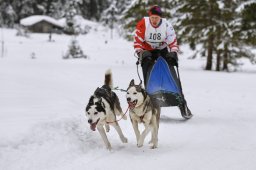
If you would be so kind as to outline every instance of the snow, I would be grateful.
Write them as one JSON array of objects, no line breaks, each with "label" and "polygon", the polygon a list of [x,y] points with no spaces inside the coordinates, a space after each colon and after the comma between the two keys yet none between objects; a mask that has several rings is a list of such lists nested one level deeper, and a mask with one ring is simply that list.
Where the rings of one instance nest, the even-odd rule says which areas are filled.
[{"label": "snow", "polygon": [[42,21],[46,21],[54,25],[61,27],[65,26],[62,24],[57,20],[51,17],[43,15],[32,15],[34,16],[30,16],[26,18],[24,18],[20,20],[20,24],[24,26],[29,26],[34,25],[34,24]]},{"label": "snow", "polygon": [[217,1],[218,7],[219,9],[223,9],[225,6],[225,4],[221,1]]},{"label": "snow", "polygon": [[[136,60],[133,56],[132,42],[128,42],[114,35],[114,39],[110,39],[110,31],[99,26],[98,30],[92,28],[91,33],[76,37],[85,54],[89,56],[89,59],[62,60],[62,55],[68,48],[71,36],[53,34],[54,42],[48,42],[48,35],[42,34],[31,34],[29,38],[15,36],[16,30],[2,29],[4,41],[4,55],[0,60],[0,170],[53,170],[108,169],[115,170],[168,169],[225,170],[229,169],[236,170],[254,170],[256,166],[254,162],[256,157],[256,138],[255,134],[256,124],[256,108],[254,99],[256,92],[256,68],[245,62],[240,71],[233,73],[203,71],[204,59],[189,60],[188,58],[191,53],[187,46],[182,46],[183,53],[180,57],[180,73],[184,91],[188,104],[194,115],[191,120],[184,121],[176,107],[162,108],[159,133],[159,145],[157,149],[151,150],[146,141],[142,148],[136,148],[135,137],[130,120],[121,120],[120,125],[125,135],[129,140],[127,144],[122,144],[113,127],[107,135],[113,148],[111,152],[106,150],[103,142],[98,132],[91,131],[84,114],[84,110],[90,96],[96,88],[102,85],[105,71],[110,68],[112,69],[114,85],[126,89],[131,79],[139,83],[135,64]],[[124,92],[117,91],[123,110],[127,109],[127,105]],[[35,59],[31,57],[33,52]]]},{"label": "snow", "polygon": [[241,3],[241,4],[236,10],[236,12],[241,12],[247,4],[248,5],[249,5],[253,3],[256,3],[256,0],[248,0],[248,1]]},{"label": "snow", "polygon": [[[85,19],[81,16],[79,15],[75,15],[74,18],[75,21],[75,25],[80,25],[81,28],[83,28],[87,26],[89,27],[96,28],[94,27],[99,27],[99,24],[96,23],[89,20]],[[64,25],[66,24],[66,18],[63,18],[58,20],[62,25]]]}]

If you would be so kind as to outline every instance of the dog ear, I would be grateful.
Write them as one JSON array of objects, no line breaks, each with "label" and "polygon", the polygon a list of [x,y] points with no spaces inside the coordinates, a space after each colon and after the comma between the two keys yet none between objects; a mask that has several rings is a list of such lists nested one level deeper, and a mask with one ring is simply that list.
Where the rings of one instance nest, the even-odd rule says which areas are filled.
[{"label": "dog ear", "polygon": [[137,85],[139,86],[136,86],[137,91],[142,92],[142,94],[144,90],[143,89],[141,85]]},{"label": "dog ear", "polygon": [[134,80],[135,79],[132,79],[129,85],[130,86],[134,86],[135,85]]},{"label": "dog ear", "polygon": [[100,103],[103,108],[105,108],[105,104],[102,102],[102,98],[100,98],[98,102]]},{"label": "dog ear", "polygon": [[141,87],[142,86],[142,82],[141,80],[139,86]]},{"label": "dog ear", "polygon": [[89,100],[88,105],[92,105],[93,103],[93,101],[94,97],[92,95]]}]

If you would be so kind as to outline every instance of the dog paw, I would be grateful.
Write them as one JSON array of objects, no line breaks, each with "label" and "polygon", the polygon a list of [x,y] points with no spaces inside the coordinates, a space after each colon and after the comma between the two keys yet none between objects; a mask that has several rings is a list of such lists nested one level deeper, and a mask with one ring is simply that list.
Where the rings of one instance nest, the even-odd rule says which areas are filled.
[{"label": "dog paw", "polygon": [[140,137],[137,143],[138,148],[139,147],[142,147],[144,142],[144,140]]},{"label": "dog paw", "polygon": [[110,144],[106,146],[107,150],[111,151],[112,149],[111,145]]},{"label": "dog paw", "polygon": [[137,144],[138,149],[139,148],[143,146],[143,144]]},{"label": "dog paw", "polygon": [[139,148],[143,146],[143,142],[139,141],[137,144],[137,148],[138,146]]},{"label": "dog paw", "polygon": [[124,137],[120,140],[124,143],[128,143],[128,139],[125,137]]},{"label": "dog paw", "polygon": [[150,149],[154,149],[158,147],[155,145],[154,145],[150,147]]},{"label": "dog paw", "polygon": [[105,124],[105,128],[106,132],[109,132],[110,130],[110,126],[107,124]]}]

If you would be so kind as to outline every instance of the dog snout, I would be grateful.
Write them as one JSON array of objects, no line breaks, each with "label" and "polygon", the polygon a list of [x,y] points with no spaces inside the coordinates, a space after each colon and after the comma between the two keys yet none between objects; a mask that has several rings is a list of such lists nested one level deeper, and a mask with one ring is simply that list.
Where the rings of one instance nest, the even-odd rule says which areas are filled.
[{"label": "dog snout", "polygon": [[92,123],[92,119],[89,119],[88,122],[89,123],[91,124]]},{"label": "dog snout", "polygon": [[131,98],[129,96],[127,99],[127,102],[130,102],[131,100]]}]

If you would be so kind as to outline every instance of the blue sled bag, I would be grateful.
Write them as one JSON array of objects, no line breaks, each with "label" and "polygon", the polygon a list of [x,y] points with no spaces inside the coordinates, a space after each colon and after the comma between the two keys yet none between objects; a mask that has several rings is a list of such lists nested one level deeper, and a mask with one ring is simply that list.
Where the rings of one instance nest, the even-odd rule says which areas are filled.
[{"label": "blue sled bag", "polygon": [[169,67],[168,64],[163,57],[159,57],[153,66],[153,67],[149,75],[147,82],[146,90],[149,95],[153,101],[155,103],[159,105],[160,107],[177,106],[181,105],[184,102],[182,96],[178,80],[177,80],[175,71],[171,72]]}]

